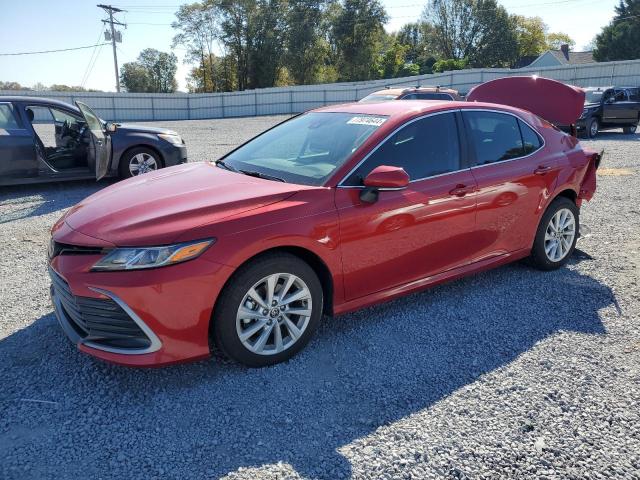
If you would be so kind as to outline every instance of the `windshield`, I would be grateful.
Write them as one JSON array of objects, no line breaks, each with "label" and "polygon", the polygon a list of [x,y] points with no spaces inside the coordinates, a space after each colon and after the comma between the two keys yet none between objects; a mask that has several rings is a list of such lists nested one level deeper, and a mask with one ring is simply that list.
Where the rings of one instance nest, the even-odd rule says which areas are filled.
[{"label": "windshield", "polygon": [[315,186],[322,185],[350,156],[377,129],[387,120],[386,116],[347,113],[311,112],[292,119],[262,134],[224,157],[224,167],[266,177],[276,177],[287,182]]},{"label": "windshield", "polygon": [[600,103],[604,92],[602,91],[586,91],[585,94],[585,103]]},{"label": "windshield", "polygon": [[394,100],[398,98],[398,95],[388,94],[372,94],[365,97],[358,102],[361,103],[371,103],[389,101]]}]

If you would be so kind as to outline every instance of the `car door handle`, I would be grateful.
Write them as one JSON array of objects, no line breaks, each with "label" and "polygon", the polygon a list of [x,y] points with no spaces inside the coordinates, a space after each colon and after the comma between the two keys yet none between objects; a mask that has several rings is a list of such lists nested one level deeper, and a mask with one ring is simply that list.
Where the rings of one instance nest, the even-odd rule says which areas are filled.
[{"label": "car door handle", "polygon": [[542,166],[538,166],[534,171],[534,174],[539,175],[544,175],[552,170],[552,167],[548,165],[540,165]]},{"label": "car door handle", "polygon": [[473,191],[473,188],[467,186],[463,184],[457,184],[456,187],[449,191],[449,194],[455,196],[462,197],[469,193]]}]

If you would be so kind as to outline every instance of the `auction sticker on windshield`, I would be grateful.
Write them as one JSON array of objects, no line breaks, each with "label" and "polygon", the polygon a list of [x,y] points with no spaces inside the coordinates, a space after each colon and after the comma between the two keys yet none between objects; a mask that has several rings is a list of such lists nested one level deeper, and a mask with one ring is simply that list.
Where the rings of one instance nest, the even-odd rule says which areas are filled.
[{"label": "auction sticker on windshield", "polygon": [[386,117],[362,116],[355,116],[350,119],[347,124],[357,125],[380,126],[386,121]]}]

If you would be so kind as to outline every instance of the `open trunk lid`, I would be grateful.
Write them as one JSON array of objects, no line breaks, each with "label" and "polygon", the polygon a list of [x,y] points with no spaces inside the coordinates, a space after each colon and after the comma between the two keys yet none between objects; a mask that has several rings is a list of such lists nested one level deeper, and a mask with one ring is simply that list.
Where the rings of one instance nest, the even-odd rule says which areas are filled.
[{"label": "open trunk lid", "polygon": [[492,80],[472,88],[467,97],[467,101],[477,101],[507,105],[529,111],[555,125],[569,126],[575,124],[584,109],[585,93],[583,89],[546,78],[534,76],[514,76]]}]

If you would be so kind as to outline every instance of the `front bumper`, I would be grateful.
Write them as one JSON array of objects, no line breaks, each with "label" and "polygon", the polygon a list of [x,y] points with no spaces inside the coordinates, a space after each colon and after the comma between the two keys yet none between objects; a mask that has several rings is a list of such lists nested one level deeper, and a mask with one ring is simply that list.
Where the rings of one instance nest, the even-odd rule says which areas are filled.
[{"label": "front bumper", "polygon": [[187,162],[187,148],[185,145],[177,146],[169,144],[163,149],[163,154],[164,166],[166,167],[178,165]]},{"label": "front bumper", "polygon": [[[117,272],[91,272],[90,268],[102,256],[86,254],[82,255],[58,255],[51,260],[50,271],[52,278],[52,300],[57,318],[64,332],[81,351],[106,361],[126,366],[153,367],[195,360],[209,356],[209,324],[217,296],[232,272],[233,268],[200,258],[181,264],[149,270]],[[117,339],[125,335],[127,340]]]}]

